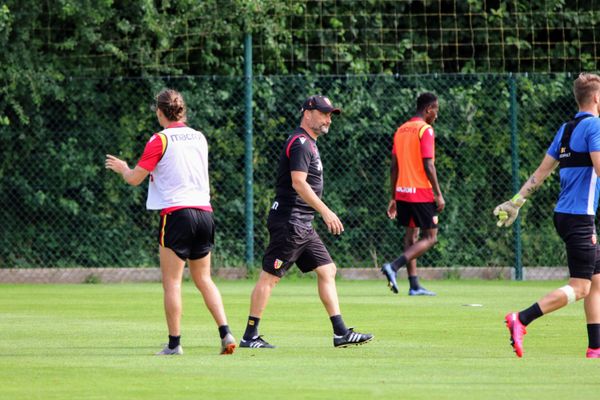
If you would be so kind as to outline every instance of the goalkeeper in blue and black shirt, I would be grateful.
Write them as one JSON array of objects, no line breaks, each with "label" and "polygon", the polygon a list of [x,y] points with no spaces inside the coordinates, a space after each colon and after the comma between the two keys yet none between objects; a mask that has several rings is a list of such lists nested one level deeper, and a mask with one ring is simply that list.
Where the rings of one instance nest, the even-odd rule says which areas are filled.
[{"label": "goalkeeper in blue and black shirt", "polygon": [[539,317],[559,309],[580,299],[584,299],[589,344],[586,354],[586,358],[600,358],[600,256],[595,224],[595,219],[600,191],[600,118],[600,76],[592,74],[581,73],[574,83],[573,90],[579,109],[573,119],[560,127],[541,164],[512,199],[496,207],[494,213],[498,218],[498,226],[510,226],[517,216],[520,208],[531,194],[537,189],[556,167],[560,167],[560,194],[554,210],[554,224],[557,232],[565,243],[570,279],[566,285],[549,293],[531,306],[519,312],[512,312],[506,315],[505,320],[511,336],[511,343],[518,358],[523,356],[523,338],[526,333],[526,326]]}]

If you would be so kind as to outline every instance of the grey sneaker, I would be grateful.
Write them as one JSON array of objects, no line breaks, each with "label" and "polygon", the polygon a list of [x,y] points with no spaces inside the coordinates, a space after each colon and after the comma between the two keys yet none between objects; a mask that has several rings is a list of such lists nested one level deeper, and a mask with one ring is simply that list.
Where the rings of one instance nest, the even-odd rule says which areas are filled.
[{"label": "grey sneaker", "polygon": [[422,287],[417,288],[419,289],[409,289],[408,295],[411,296],[436,296],[436,293],[428,290]]},{"label": "grey sneaker", "polygon": [[221,340],[221,352],[220,354],[224,355],[233,354],[237,345],[235,339],[231,333],[229,333],[222,339]]},{"label": "grey sneaker", "polygon": [[154,354],[158,356],[161,355],[183,355],[183,350],[181,346],[182,345],[179,345],[173,349],[170,349],[166,344],[162,351],[156,353]]},{"label": "grey sneaker", "polygon": [[388,286],[392,292],[397,294],[398,292],[398,288],[396,279],[397,275],[397,272],[393,270],[393,269],[390,263],[386,263],[382,265],[381,271],[388,281]]}]

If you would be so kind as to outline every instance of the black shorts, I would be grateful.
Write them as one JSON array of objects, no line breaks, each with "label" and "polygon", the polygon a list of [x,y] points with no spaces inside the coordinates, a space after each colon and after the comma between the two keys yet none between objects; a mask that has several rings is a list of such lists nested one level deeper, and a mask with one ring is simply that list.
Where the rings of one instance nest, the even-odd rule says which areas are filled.
[{"label": "black shorts", "polygon": [[174,251],[178,257],[184,260],[190,259],[193,260],[205,257],[212,249],[214,245],[214,240],[215,226],[212,212],[191,208],[184,208],[161,216],[158,237],[159,244]]},{"label": "black shorts", "polygon": [[296,263],[299,269],[304,273],[309,272],[320,266],[332,263],[331,257],[321,239],[312,226],[307,226],[297,225],[287,222],[276,222],[269,219],[268,226],[270,237],[270,241],[263,258],[263,270],[268,273],[280,277],[284,276],[287,271]]},{"label": "black shorts", "polygon": [[400,201],[396,201],[397,219],[398,225],[405,227],[417,227],[425,229],[434,229],[438,227],[438,220],[437,207],[435,202],[417,203]]},{"label": "black shorts", "polygon": [[592,275],[600,273],[600,259],[599,246],[596,245],[597,240],[594,216],[590,215],[580,215],[560,213],[554,213],[554,224],[557,231],[561,238],[565,242],[570,278],[592,279]]}]

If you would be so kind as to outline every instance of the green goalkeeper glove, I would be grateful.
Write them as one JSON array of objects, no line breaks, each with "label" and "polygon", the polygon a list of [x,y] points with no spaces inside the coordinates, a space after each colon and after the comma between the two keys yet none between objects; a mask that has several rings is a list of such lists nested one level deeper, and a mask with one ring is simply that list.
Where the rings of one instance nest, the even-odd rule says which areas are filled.
[{"label": "green goalkeeper glove", "polygon": [[494,209],[493,214],[498,217],[497,227],[501,227],[503,226],[507,227],[511,225],[516,219],[518,215],[520,209],[527,200],[519,194],[516,194],[512,199],[503,203],[499,205]]}]

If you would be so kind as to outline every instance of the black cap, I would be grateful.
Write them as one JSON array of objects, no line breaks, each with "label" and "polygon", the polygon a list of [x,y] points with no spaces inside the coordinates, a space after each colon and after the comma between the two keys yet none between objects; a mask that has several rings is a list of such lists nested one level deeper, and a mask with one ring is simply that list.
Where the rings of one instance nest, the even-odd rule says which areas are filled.
[{"label": "black cap", "polygon": [[302,105],[301,112],[303,112],[306,110],[314,110],[316,109],[322,112],[338,114],[341,114],[341,109],[334,107],[331,102],[327,97],[319,95],[313,95],[306,99]]}]

